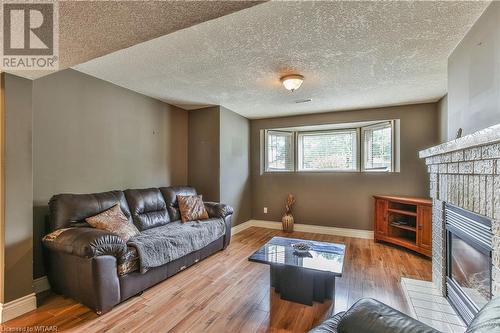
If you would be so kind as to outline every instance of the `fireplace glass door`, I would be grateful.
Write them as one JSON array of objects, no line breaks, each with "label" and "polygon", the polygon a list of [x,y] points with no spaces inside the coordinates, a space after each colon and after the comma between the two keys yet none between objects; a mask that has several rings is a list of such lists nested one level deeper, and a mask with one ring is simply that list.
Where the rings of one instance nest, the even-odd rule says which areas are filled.
[{"label": "fireplace glass door", "polygon": [[445,204],[446,237],[447,269],[446,283],[447,289],[447,297],[465,322],[469,324],[482,307],[491,299],[492,269],[491,253],[492,249],[492,241],[491,220],[485,217],[449,204]]},{"label": "fireplace glass door", "polygon": [[469,244],[461,238],[455,234],[451,234],[450,241],[451,277],[461,288],[466,295],[475,305],[480,310],[491,298],[491,261],[489,255],[485,254]]}]

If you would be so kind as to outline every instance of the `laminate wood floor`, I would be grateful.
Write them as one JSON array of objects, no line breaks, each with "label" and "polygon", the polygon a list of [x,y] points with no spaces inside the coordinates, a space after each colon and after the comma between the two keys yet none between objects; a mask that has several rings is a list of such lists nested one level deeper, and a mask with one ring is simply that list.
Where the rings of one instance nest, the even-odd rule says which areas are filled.
[{"label": "laminate wood floor", "polygon": [[[369,240],[318,234],[297,232],[286,234],[278,230],[251,227],[233,236],[230,246],[167,280],[145,291],[141,296],[137,296],[116,307],[109,313],[98,316],[86,307],[70,299],[57,295],[48,296],[37,309],[2,325],[3,330],[28,327],[34,331],[40,327],[57,327],[57,331],[86,332],[279,332],[305,332],[320,322],[331,312],[344,311],[358,299],[364,297],[373,297],[404,312],[409,311],[402,292],[400,278],[407,277],[425,280],[431,280],[431,261],[411,252]],[[346,256],[343,276],[337,279],[335,301],[308,306],[281,300],[269,287],[269,266],[247,261],[248,256],[274,236],[280,236],[346,243]]]}]

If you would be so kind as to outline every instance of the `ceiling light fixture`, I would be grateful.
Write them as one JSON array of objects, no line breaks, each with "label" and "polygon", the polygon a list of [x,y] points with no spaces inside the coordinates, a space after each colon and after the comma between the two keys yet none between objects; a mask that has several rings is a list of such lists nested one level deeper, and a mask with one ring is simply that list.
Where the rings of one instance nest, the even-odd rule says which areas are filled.
[{"label": "ceiling light fixture", "polygon": [[293,74],[291,75],[287,75],[283,77],[280,79],[282,83],[285,88],[286,89],[292,92],[300,88],[304,80],[304,76],[297,74]]}]

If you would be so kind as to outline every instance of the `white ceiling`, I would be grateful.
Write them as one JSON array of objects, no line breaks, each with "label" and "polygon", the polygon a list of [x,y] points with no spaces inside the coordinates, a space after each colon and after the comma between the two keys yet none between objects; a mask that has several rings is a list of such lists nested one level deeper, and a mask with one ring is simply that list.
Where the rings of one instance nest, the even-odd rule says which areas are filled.
[{"label": "white ceiling", "polygon": [[[59,69],[61,70],[94,58],[179,30],[261,3],[263,1],[235,1],[231,0],[195,1],[62,1],[57,1],[58,7]],[[33,71],[23,71],[12,72],[19,76],[33,79],[52,74],[47,70]]]},{"label": "white ceiling", "polygon": [[[447,57],[490,2],[419,2],[396,1],[392,2],[300,2],[282,1],[262,4],[115,52],[74,67],[80,71],[144,94],[189,109],[212,105],[221,105],[250,118],[259,118],[339,110],[344,110],[435,101],[446,93]],[[279,78],[286,73],[300,73],[306,77],[303,86],[293,94],[282,88]],[[298,104],[294,101],[311,98],[313,102]]]}]

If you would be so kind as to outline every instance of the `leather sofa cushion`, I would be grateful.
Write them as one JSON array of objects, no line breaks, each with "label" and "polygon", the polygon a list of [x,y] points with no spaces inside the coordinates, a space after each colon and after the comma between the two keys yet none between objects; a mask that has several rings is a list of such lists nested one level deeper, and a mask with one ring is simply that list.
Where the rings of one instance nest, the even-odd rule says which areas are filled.
[{"label": "leather sofa cushion", "polygon": [[496,297],[486,304],[475,317],[471,323],[467,328],[466,333],[485,333],[500,332],[500,297]]},{"label": "leather sofa cushion", "polygon": [[177,195],[184,196],[188,196],[197,195],[196,189],[192,187],[182,186],[173,186],[169,187],[161,187],[160,190],[162,194],[165,201],[170,218],[173,222],[181,219],[180,213],[177,200]]},{"label": "leather sofa cushion", "polygon": [[159,189],[155,188],[150,188],[146,189],[129,189],[124,192],[132,215],[133,221],[137,228],[141,231],[167,224],[170,220],[165,201]]},{"label": "leather sofa cushion", "polygon": [[123,192],[121,191],[111,191],[107,192],[88,194],[59,194],[52,197],[49,202],[50,218],[49,223],[51,231],[62,228],[78,226],[88,226],[84,219],[98,214],[112,207],[117,203],[120,203],[120,208],[129,221],[132,222],[130,211]]}]

